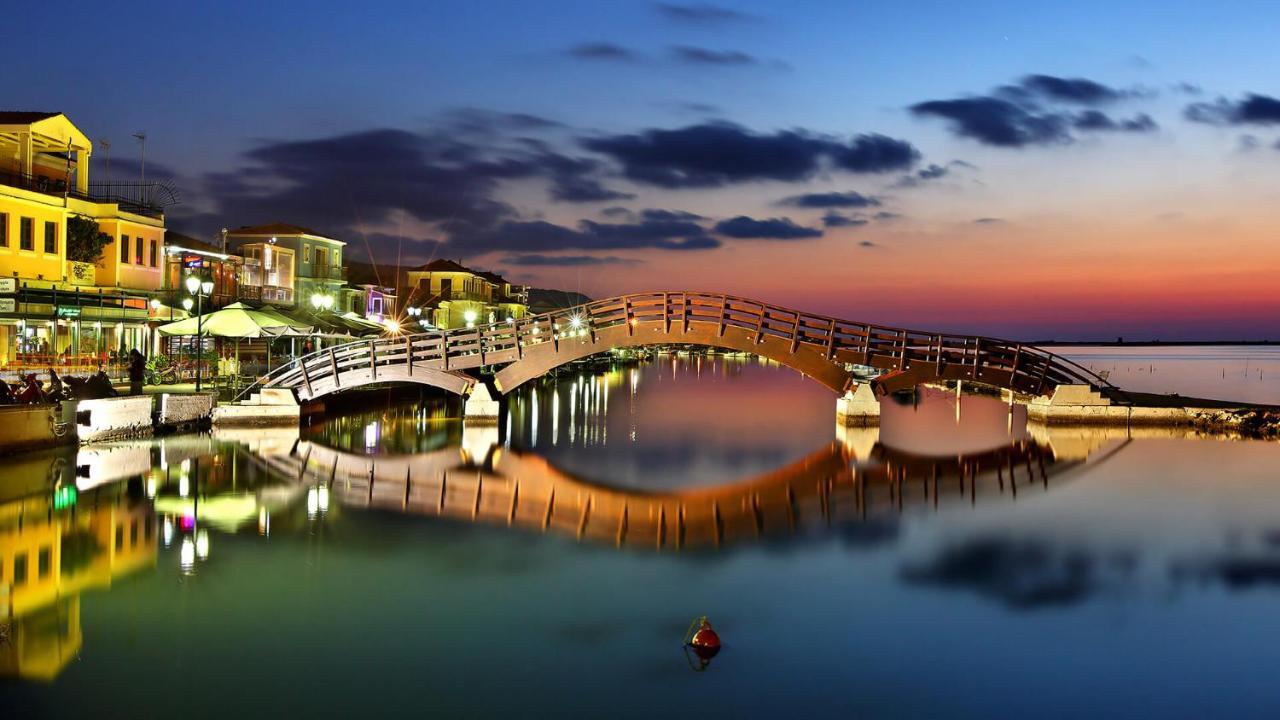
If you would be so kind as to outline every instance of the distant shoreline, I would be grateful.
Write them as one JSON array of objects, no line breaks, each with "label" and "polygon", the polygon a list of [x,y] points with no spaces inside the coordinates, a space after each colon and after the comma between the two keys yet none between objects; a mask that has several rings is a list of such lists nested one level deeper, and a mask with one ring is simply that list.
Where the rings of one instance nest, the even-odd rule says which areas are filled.
[{"label": "distant shoreline", "polygon": [[1082,346],[1095,347],[1166,347],[1189,346],[1275,346],[1280,345],[1280,341],[1273,340],[1255,341],[1232,341],[1224,340],[1202,341],[1135,341],[1131,342],[1099,341],[1066,341],[1050,340],[1048,341],[1034,341],[1027,343],[1041,347],[1078,347]]}]

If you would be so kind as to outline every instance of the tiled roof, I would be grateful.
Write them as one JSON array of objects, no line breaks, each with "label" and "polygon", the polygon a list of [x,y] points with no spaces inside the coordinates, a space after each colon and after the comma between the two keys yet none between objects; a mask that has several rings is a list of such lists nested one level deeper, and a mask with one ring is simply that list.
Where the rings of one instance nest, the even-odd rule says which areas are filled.
[{"label": "tiled roof", "polygon": [[463,272],[475,274],[480,274],[452,260],[442,258],[434,260],[416,268],[417,271],[428,272]]}]

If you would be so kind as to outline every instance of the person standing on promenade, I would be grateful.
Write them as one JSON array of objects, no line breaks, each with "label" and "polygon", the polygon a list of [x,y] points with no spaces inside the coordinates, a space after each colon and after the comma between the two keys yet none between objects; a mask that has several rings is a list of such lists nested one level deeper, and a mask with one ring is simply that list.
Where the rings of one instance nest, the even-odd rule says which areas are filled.
[{"label": "person standing on promenade", "polygon": [[145,359],[137,349],[132,349],[129,353],[129,365],[128,369],[130,384],[130,395],[141,395],[145,376]]}]

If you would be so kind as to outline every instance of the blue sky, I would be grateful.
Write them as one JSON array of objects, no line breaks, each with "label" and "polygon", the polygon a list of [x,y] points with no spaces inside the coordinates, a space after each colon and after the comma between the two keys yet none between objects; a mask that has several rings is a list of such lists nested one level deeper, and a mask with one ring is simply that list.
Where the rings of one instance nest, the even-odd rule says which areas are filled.
[{"label": "blue sky", "polygon": [[[935,319],[948,327],[991,325],[1010,334],[1186,334],[1280,334],[1257,308],[1276,306],[1258,269],[1280,257],[1269,242],[1280,133],[1270,120],[1189,121],[1188,105],[1276,96],[1274,34],[1280,7],[1274,3],[1040,3],[618,2],[222,3],[204,5],[70,3],[57,24],[42,13],[16,19],[32,35],[68,37],[64,48],[14,55],[5,64],[8,104],[17,109],[63,110],[92,137],[112,139],[114,159],[137,157],[130,133],[146,129],[148,164],[175,177],[185,196],[170,225],[191,232],[276,220],[319,225],[388,260],[392,249],[416,260],[447,253],[542,284],[570,285],[597,294],[675,283],[727,289],[897,322]],[[838,147],[818,148],[814,169],[783,178],[771,172],[664,185],[589,143],[700,126],[731,122],[753,142],[789,131],[844,143],[873,133],[914,148],[912,160],[850,172],[835,166]],[[466,197],[469,227],[450,226],[454,211],[422,210],[412,195],[382,208],[360,195],[378,163],[359,167],[338,150],[316,172],[337,172],[312,191],[317,207],[271,194],[301,176],[280,169],[316,149],[288,144],[323,140],[320,153],[379,129],[431,138],[432,153],[463,139],[468,153],[528,161],[529,138],[543,144],[538,168],[492,172]],[[1095,103],[1037,96],[1019,107],[1056,125],[1045,138],[1003,146],[961,131],[954,116],[911,108],[975,97],[1002,98],[1029,75],[1090,82],[1114,94]],[[1026,285],[1046,289],[1040,313],[995,304],[981,282],[954,280],[983,270],[975,256],[1036,266]],[[707,239],[675,245],[662,238],[597,245],[601,223],[641,225],[646,208],[695,214]],[[1244,289],[1250,313],[1229,305],[1192,322],[1185,297],[1169,311],[1168,286]],[[785,197],[852,191],[877,198],[877,207],[817,211],[786,205]],[[571,176],[620,198],[595,202],[549,199],[546,183]],[[944,283],[966,314],[938,316],[924,301],[890,302],[883,296],[907,283],[932,303]],[[786,238],[726,235],[740,216],[755,220],[786,219],[809,234],[776,225]],[[501,222],[550,223],[564,247],[545,239],[522,250]],[[808,262],[816,255],[870,273],[853,290],[827,267],[816,273]],[[1201,251],[1206,233],[1238,260],[1226,266]],[[551,121],[538,128],[502,120],[517,113]],[[1084,112],[1097,112],[1112,128],[1084,130]],[[902,179],[934,166],[944,170],[910,184]],[[586,164],[573,170],[549,169],[548,162]],[[434,195],[430,181],[414,186],[419,195]],[[493,217],[474,217],[479,199]]]}]

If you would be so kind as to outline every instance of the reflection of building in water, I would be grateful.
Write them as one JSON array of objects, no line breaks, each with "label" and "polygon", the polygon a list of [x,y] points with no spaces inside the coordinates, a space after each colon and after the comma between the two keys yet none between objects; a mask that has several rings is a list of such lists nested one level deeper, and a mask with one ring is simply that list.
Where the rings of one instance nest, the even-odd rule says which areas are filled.
[{"label": "reflection of building in water", "polygon": [[77,497],[74,487],[65,486],[53,494],[10,501],[0,505],[0,614],[8,625],[8,634],[0,643],[0,675],[49,680],[56,676],[80,649],[80,594],[88,588],[109,587],[114,579],[138,569],[154,566],[156,558],[155,521],[150,505],[130,498],[123,483]]},{"label": "reflection of building in water", "polygon": [[1059,460],[1044,447],[1024,439],[986,452],[949,458],[915,456],[890,449],[864,437],[831,444],[796,462],[775,471],[722,486],[661,492],[645,492],[606,486],[572,476],[537,455],[491,445],[481,454],[473,442],[429,453],[394,456],[365,456],[303,441],[293,454],[272,457],[276,471],[328,490],[342,505],[393,510],[564,533],[595,542],[655,548],[715,547],[845,521],[855,522],[873,513],[900,511],[907,503],[977,502],[980,496],[1016,497],[1019,492],[1047,489],[1050,477],[1080,463]]}]

